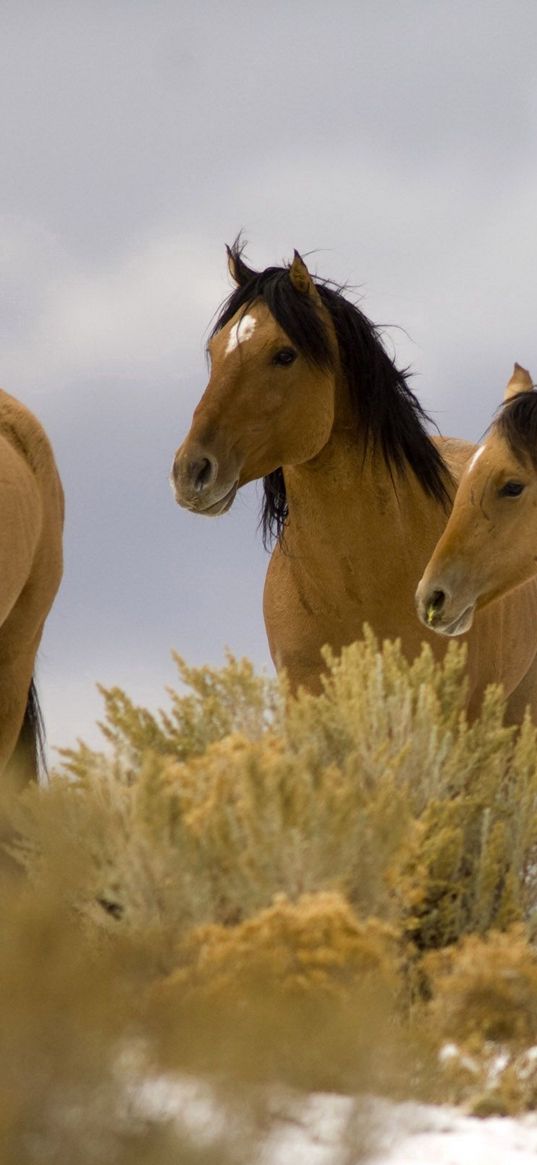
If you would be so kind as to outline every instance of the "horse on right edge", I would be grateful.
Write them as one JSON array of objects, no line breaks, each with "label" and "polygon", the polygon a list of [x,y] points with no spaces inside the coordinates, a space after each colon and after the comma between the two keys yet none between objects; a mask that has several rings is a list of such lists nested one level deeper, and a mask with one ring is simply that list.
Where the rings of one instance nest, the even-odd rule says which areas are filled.
[{"label": "horse on right edge", "polygon": [[[505,393],[504,402],[481,443],[464,468],[447,525],[428,563],[416,593],[417,611],[423,625],[444,636],[455,636],[471,630],[477,612],[485,610],[497,615],[498,629],[501,624],[502,605],[494,602],[524,594],[523,584],[537,577],[537,394],[530,374],[516,363]],[[535,617],[523,626],[529,640],[533,641]]]}]

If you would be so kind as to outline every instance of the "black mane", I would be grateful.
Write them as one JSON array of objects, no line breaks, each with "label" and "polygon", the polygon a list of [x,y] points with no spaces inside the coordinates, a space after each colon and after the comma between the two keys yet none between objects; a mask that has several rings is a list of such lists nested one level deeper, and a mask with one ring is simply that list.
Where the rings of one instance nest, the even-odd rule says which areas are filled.
[{"label": "black mane", "polygon": [[[446,506],[449,501],[448,489],[449,471],[425,428],[429,418],[408,386],[408,372],[398,370],[383,345],[376,328],[358,308],[344,297],[343,289],[327,281],[314,279],[322,303],[330,314],[336,334],[340,359],[358,422],[367,442],[379,449],[391,474],[411,469],[427,494]],[[270,267],[261,272],[252,271],[243,263],[240,243],[235,243],[229,253],[239,273],[240,283],[225,302],[210,335],[220,331],[241,308],[246,312],[257,299],[262,299],[275,319],[304,357],[318,367],[329,369],[335,364],[329,336],[312,297],[296,291],[289,279],[289,267]],[[264,497],[261,516],[264,543],[267,547],[274,538],[281,539],[288,514],[283,470],[279,468],[264,478]]]},{"label": "black mane", "polygon": [[537,470],[537,390],[525,390],[515,395],[503,405],[493,425],[505,440],[515,456],[522,461],[529,457],[533,465]]}]

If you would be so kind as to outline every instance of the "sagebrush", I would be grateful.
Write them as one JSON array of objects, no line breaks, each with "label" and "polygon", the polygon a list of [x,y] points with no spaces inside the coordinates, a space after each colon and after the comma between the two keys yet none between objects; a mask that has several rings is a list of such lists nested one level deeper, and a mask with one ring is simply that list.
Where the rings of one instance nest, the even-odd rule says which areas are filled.
[{"label": "sagebrush", "polygon": [[[3,970],[20,993],[20,1005],[7,1021],[11,1059],[21,1070],[9,1073],[22,1116],[15,1121],[0,1108],[17,1162],[40,1160],[34,1144],[57,1135],[48,1084],[28,1088],[23,1067],[30,1057],[29,1041],[46,1043],[46,999],[33,988],[29,964],[44,959],[51,1016],[66,993],[68,1022],[49,1044],[57,1053],[47,1052],[43,1080],[80,1082],[81,1096],[103,1079],[98,1095],[117,1116],[118,1057],[136,1043],[151,1069],[208,1074],[221,1085],[259,1088],[272,1079],[303,1087],[388,1090],[398,1095],[416,1094],[467,1099],[478,1110],[512,1111],[533,1105],[537,1089],[517,1079],[517,1064],[536,1039],[534,934],[537,893],[537,740],[529,718],[520,729],[504,726],[502,693],[488,690],[480,717],[470,724],[465,715],[464,651],[452,645],[439,665],[427,647],[409,664],[396,643],[379,644],[368,633],[336,659],[328,652],[322,693],[291,698],[284,684],[256,675],[251,664],[230,657],[222,669],[190,668],[177,656],[180,684],[165,713],[139,708],[119,689],[104,690],[103,752],[84,746],[65,752],[48,790],[29,790],[11,811],[11,853],[26,871],[23,883],[9,882],[9,915],[14,934]],[[152,1160],[178,1159],[178,1131],[156,1122],[136,1133],[139,1149],[153,1137]],[[136,1149],[109,1117],[110,1161]],[[484,1068],[492,1046],[501,1047],[510,1078],[492,1080]],[[44,926],[59,945],[55,955],[27,935],[41,910]],[[96,1074],[88,1057],[80,1074],[76,1067],[94,1021]],[[470,1050],[480,1067],[470,1080],[455,1070]],[[239,1161],[238,1146],[222,1143],[208,1151]],[[499,1025],[494,1018],[507,1001],[518,1021]],[[39,1129],[22,1150],[20,1120]],[[508,975],[511,994],[493,988]],[[457,1051],[437,1058],[441,1043]]]}]

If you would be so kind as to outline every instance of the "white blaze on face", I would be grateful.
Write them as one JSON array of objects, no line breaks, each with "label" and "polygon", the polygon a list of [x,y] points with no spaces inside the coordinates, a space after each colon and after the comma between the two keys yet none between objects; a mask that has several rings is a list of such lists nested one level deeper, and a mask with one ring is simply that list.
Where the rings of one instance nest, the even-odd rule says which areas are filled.
[{"label": "white blaze on face", "polygon": [[236,349],[239,343],[243,343],[251,338],[257,323],[256,319],[251,315],[248,314],[243,317],[231,328],[225,352],[225,356]]},{"label": "white blaze on face", "polygon": [[476,465],[478,460],[486,448],[484,444],[479,446],[472,456],[468,464],[468,473],[472,472]]}]

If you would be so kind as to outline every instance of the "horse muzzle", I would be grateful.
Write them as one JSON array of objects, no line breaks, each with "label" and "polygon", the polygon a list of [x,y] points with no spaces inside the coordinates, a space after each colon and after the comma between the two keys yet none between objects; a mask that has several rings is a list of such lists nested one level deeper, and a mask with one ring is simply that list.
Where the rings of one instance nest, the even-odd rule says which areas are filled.
[{"label": "horse muzzle", "polygon": [[217,458],[211,453],[201,448],[188,450],[181,447],[178,451],[174,460],[170,477],[170,483],[178,504],[194,513],[209,516],[220,516],[231,508],[239,486],[238,474],[222,471]]},{"label": "horse muzzle", "polygon": [[425,585],[422,579],[416,592],[416,608],[419,619],[426,628],[446,637],[453,637],[465,634],[472,626],[476,605],[475,601],[468,603],[465,599],[461,601],[451,595],[449,591],[438,586]]}]

